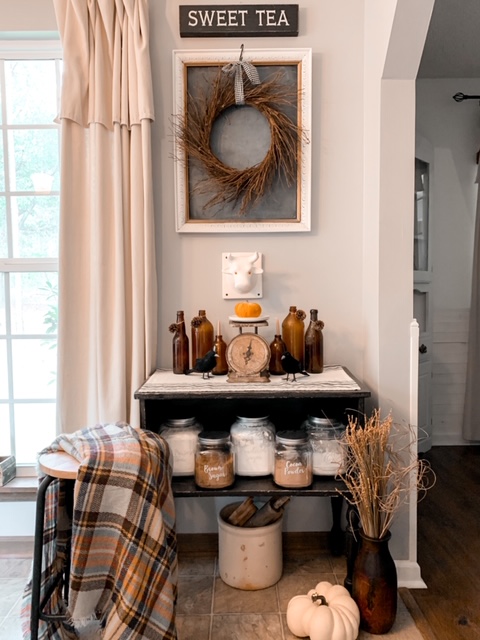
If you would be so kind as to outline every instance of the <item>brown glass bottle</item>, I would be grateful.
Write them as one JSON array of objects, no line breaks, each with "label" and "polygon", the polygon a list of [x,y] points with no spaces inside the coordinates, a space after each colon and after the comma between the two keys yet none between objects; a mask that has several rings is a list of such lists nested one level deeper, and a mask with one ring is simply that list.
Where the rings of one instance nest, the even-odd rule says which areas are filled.
[{"label": "brown glass bottle", "polygon": [[304,324],[304,320],[306,316],[305,312],[301,310],[297,310],[297,306],[290,306],[289,313],[284,320],[282,324],[282,338],[286,346],[287,351],[300,362],[302,369],[304,368],[304,335],[305,331]]},{"label": "brown glass bottle", "polygon": [[177,311],[177,316],[176,323],[171,326],[171,331],[173,327],[174,334],[172,346],[173,366],[173,373],[178,374],[185,374],[189,368],[189,340],[185,330],[184,311]]},{"label": "brown glass bottle", "polygon": [[281,363],[281,357],[286,350],[286,346],[281,337],[281,335],[276,334],[273,340],[270,345],[270,349],[271,355],[269,365],[269,370],[270,374],[275,375],[281,375],[285,373]]},{"label": "brown glass bottle", "polygon": [[221,335],[216,335],[214,343],[214,348],[219,357],[216,360],[216,364],[214,368],[211,373],[214,375],[226,375],[228,372],[228,367],[226,359],[226,352],[227,346]]},{"label": "brown glass bottle", "polygon": [[305,334],[305,370],[310,373],[323,373],[323,337],[322,330],[324,326],[323,322],[318,320],[318,309],[310,309],[310,322]]},{"label": "brown glass bottle", "polygon": [[214,341],[214,329],[212,324],[206,316],[206,310],[199,310],[198,316],[194,317],[191,322],[192,332],[192,365],[195,365],[197,359],[203,357],[209,351],[213,349]]}]

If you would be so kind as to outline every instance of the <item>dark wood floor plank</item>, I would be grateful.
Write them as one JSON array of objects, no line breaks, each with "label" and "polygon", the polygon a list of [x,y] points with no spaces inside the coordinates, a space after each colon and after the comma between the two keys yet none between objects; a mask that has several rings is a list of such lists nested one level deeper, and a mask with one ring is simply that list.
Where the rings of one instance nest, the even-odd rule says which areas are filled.
[{"label": "dark wood floor plank", "polygon": [[434,447],[425,456],[430,462],[437,477],[437,483],[418,506],[418,560],[427,589],[409,591],[418,608],[423,619],[438,640],[480,640],[480,446],[457,446],[452,447]]}]

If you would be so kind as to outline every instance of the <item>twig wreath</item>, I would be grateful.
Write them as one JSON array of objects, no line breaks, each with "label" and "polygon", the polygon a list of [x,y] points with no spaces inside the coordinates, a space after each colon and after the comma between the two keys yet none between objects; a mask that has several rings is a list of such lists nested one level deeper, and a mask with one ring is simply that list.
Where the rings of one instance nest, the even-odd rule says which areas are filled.
[{"label": "twig wreath", "polygon": [[299,142],[304,134],[303,129],[281,109],[295,105],[298,99],[298,91],[282,83],[281,71],[260,84],[254,84],[246,77],[244,87],[244,104],[258,110],[266,119],[270,128],[270,147],[261,162],[245,169],[234,168],[223,163],[213,152],[211,146],[212,129],[217,118],[227,109],[237,104],[234,81],[220,68],[209,91],[201,96],[188,95],[186,115],[179,118],[176,128],[176,138],[187,160],[193,159],[201,163],[207,175],[195,188],[202,193],[214,193],[204,206],[204,209],[227,203],[240,203],[239,216],[245,216],[249,208],[267,193],[274,179],[278,175],[285,180],[288,186],[294,184],[297,172]]}]

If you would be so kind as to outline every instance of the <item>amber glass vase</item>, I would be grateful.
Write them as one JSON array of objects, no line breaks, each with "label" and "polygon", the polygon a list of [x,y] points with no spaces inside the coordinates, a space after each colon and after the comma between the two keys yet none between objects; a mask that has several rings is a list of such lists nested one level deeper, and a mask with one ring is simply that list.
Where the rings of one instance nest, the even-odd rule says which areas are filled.
[{"label": "amber glass vase", "polygon": [[323,335],[322,330],[324,327],[324,323],[318,320],[318,309],[310,309],[310,322],[305,334],[305,370],[310,373],[323,373]]},{"label": "amber glass vase", "polygon": [[195,364],[197,359],[203,357],[209,351],[213,349],[214,341],[214,329],[212,323],[208,320],[205,310],[199,310],[198,316],[194,317],[191,322],[192,352],[192,366]]},{"label": "amber glass vase", "polygon": [[297,306],[290,306],[288,315],[287,315],[282,324],[282,339],[286,346],[286,350],[295,358],[300,362],[302,369],[304,368],[304,335],[305,333],[304,320],[306,316],[305,312],[301,310],[297,310]]},{"label": "amber glass vase", "polygon": [[360,615],[360,627],[369,633],[378,635],[385,634],[391,629],[395,621],[397,609],[397,575],[395,563],[390,553],[388,544],[391,536],[390,531],[381,539],[370,538],[360,530],[360,544],[354,564],[352,580],[352,596],[359,607]]},{"label": "amber glass vase", "polygon": [[270,345],[270,351],[271,355],[269,365],[269,371],[271,375],[281,375],[285,373],[285,372],[282,366],[281,359],[282,356],[286,350],[286,347],[280,335],[276,334],[274,338]]},{"label": "amber glass vase", "polygon": [[226,375],[228,372],[228,367],[226,359],[226,353],[227,345],[223,339],[222,335],[216,335],[214,343],[214,350],[219,356],[216,360],[216,364],[212,372],[213,375]]},{"label": "amber glass vase", "polygon": [[189,340],[185,330],[184,311],[177,311],[176,324],[171,325],[170,329],[174,333],[172,345],[172,368],[174,374],[185,374],[189,368]]}]

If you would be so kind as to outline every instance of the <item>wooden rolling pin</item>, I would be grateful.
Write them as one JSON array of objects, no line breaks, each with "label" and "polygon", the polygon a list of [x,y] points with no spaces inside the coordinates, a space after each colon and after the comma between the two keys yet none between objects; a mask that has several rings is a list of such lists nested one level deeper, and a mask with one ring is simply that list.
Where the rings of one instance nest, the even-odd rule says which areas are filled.
[{"label": "wooden rolling pin", "polygon": [[242,502],[226,519],[228,523],[234,526],[242,526],[256,513],[257,509],[256,505],[253,502],[253,498],[250,496]]},{"label": "wooden rolling pin", "polygon": [[280,497],[272,498],[259,509],[247,520],[243,526],[248,527],[257,527],[266,526],[275,522],[280,519],[284,511],[284,508],[290,500],[289,495],[284,497]]}]

